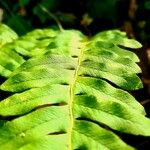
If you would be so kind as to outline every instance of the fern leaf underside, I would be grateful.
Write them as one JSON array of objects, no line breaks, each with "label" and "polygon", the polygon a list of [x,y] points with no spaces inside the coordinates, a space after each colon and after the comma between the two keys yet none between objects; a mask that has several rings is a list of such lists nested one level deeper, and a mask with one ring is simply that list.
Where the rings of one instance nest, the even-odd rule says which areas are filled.
[{"label": "fern leaf underside", "polygon": [[[138,56],[122,47],[135,48],[142,47],[137,41],[133,40],[127,39],[125,34],[117,30],[102,32],[90,39],[78,31],[74,30],[55,31],[51,29],[44,30],[36,30],[10,43],[3,45],[1,48],[5,54],[8,49],[17,55],[22,60],[17,66],[12,69],[11,73],[3,76],[8,78],[0,87],[1,91],[7,91],[12,93],[10,96],[0,101],[0,114],[1,118],[0,125],[0,149],[19,150],[32,150],[36,149],[41,150],[69,150],[73,149],[84,150],[132,150],[133,148],[122,141],[115,131],[136,135],[150,136],[150,120],[146,118],[144,109],[126,90],[135,90],[141,88],[142,84],[139,78],[136,74],[142,72],[136,63],[139,61]],[[15,44],[16,47],[13,49],[8,46]],[[17,49],[17,44],[28,43],[22,45]],[[3,69],[10,69],[6,64]],[[42,40],[44,44],[38,45]],[[47,33],[45,38],[42,33]]]}]

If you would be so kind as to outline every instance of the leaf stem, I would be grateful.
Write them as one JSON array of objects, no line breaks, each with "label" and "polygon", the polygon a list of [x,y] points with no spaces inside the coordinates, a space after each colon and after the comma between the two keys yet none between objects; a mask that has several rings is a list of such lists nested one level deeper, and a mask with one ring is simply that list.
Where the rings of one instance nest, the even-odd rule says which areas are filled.
[{"label": "leaf stem", "polygon": [[64,30],[60,22],[57,17],[46,8],[42,5],[40,4],[39,3],[40,8],[52,18],[54,19],[58,26],[61,31],[63,31]]},{"label": "leaf stem", "polygon": [[75,91],[75,87],[76,89],[75,85],[77,81],[78,73],[82,60],[83,55],[83,51],[85,47],[85,43],[83,43],[80,45],[80,49],[81,49],[79,54],[78,57],[78,63],[74,76],[74,80],[71,85],[70,88],[70,100],[68,104],[69,104],[69,111],[70,121],[69,136],[69,143],[68,150],[72,150],[73,148],[71,142],[72,144],[72,132],[74,124],[74,117],[72,107],[73,109],[73,103]]}]

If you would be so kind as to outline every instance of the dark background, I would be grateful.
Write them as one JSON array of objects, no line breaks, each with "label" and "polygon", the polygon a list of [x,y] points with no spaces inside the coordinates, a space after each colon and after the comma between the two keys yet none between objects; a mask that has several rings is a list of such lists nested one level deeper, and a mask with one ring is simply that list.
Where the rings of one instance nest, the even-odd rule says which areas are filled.
[{"label": "dark background", "polygon": [[[135,91],[132,93],[139,102],[145,107],[148,117],[150,117],[150,0],[0,0],[0,21],[6,24],[16,31],[19,35],[23,35],[32,30],[36,28],[41,28],[53,26],[57,26],[56,22],[54,18],[55,17],[65,29],[74,28],[80,30],[85,34],[89,36],[93,35],[98,32],[105,30],[117,28],[126,32],[129,38],[135,38],[143,44],[142,48],[136,51],[141,61],[139,64],[141,66],[143,73],[139,75],[143,81],[144,87],[142,90]],[[126,142],[140,150],[150,150],[150,137],[134,136],[125,134],[118,133]]]}]

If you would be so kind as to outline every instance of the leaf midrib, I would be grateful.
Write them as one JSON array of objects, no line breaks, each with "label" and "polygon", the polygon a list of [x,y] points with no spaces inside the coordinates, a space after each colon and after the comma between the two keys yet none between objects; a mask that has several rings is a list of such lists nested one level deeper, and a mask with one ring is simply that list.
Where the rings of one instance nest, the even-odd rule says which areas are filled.
[{"label": "leaf midrib", "polygon": [[78,61],[74,76],[73,81],[70,86],[70,98],[68,103],[69,107],[69,112],[70,124],[68,132],[69,136],[68,141],[69,139],[68,146],[68,150],[72,150],[73,149],[72,144],[72,133],[74,124],[74,120],[73,109],[72,110],[73,106],[73,103],[75,90],[75,86],[78,75],[79,68],[80,68],[83,56],[83,53],[85,49],[86,43],[85,45],[86,41],[83,43],[81,43],[80,48],[80,52],[78,56]]}]

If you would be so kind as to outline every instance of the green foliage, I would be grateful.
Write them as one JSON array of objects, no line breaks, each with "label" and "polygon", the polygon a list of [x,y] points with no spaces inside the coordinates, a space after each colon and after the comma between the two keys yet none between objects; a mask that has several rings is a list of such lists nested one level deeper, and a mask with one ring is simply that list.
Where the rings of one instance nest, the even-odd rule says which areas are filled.
[{"label": "green foliage", "polygon": [[3,24],[0,24],[0,47],[4,45],[6,43],[12,42],[14,40],[18,38],[17,34],[7,26]]},{"label": "green foliage", "polygon": [[52,43],[52,37],[55,37],[57,31],[55,31],[50,29],[46,29],[42,30],[38,29],[29,33],[24,36],[20,37],[20,38],[15,40],[11,43],[6,44],[5,46],[1,47],[0,56],[0,75],[5,76],[3,77],[8,77],[11,73],[14,70],[24,62],[26,60],[21,56],[25,56],[28,58],[33,56],[37,56],[42,54],[45,53],[45,47],[50,47],[50,43]]},{"label": "green foliage", "polygon": [[[16,53],[10,50],[9,52],[9,49],[7,47],[10,47],[9,44],[6,45],[9,45],[5,47],[6,46],[2,47],[7,43],[8,43],[9,43],[18,38],[18,35],[12,30],[7,26],[3,24],[0,24],[0,49],[1,47],[0,54],[0,75],[5,76],[3,77],[8,77],[6,76],[10,75],[11,71],[12,71],[20,65],[20,63],[23,63],[24,62],[22,58]],[[12,43],[10,44],[11,45],[12,45]]]},{"label": "green foliage", "polygon": [[[106,31],[99,33],[92,38],[88,38],[80,32],[75,30],[65,30],[61,31],[50,29],[37,29],[15,40],[11,43],[6,44],[1,48],[0,57],[0,64],[4,68],[0,73],[7,78],[5,82],[0,85],[1,90],[13,93],[5,99],[1,99],[0,106],[0,114],[1,118],[0,125],[0,149],[19,150],[61,150],[81,149],[88,150],[109,150],[132,150],[133,148],[122,141],[115,131],[136,135],[150,136],[150,119],[146,118],[144,109],[126,90],[135,90],[141,88],[142,84],[139,78],[136,74],[142,72],[136,63],[140,60],[132,51],[127,51],[125,47],[132,48],[140,48],[141,46],[136,40],[127,39],[125,34],[117,30]],[[15,54],[6,57],[2,59],[3,54],[7,55],[9,51]],[[18,65],[13,68],[9,67],[18,61]],[[12,70],[7,75],[6,70]]]},{"label": "green foliage", "polygon": [[39,18],[42,23],[43,23],[50,18],[46,13],[45,15],[45,11],[44,13],[40,6],[42,6],[46,8],[46,9],[51,11],[56,9],[56,8],[58,4],[58,0],[42,0],[39,4],[41,5],[36,5],[33,9],[33,13]]},{"label": "green foliage", "polygon": [[150,9],[150,1],[148,0],[146,0],[144,3],[144,8],[146,9]]},{"label": "green foliage", "polygon": [[113,20],[111,21],[116,22],[117,18],[117,10],[116,3],[119,1],[117,0],[88,0],[88,2],[87,6],[89,10],[89,13],[95,18],[103,18]]},{"label": "green foliage", "polygon": [[[85,14],[88,14],[92,19],[102,19],[104,18],[113,25],[115,25],[118,17],[117,16],[117,6],[118,0],[87,0],[85,3],[85,0],[75,0],[71,1],[61,0],[42,0],[38,1],[22,0],[16,1],[12,3],[10,0],[0,0],[1,7],[4,11],[3,22],[4,22],[17,32],[19,35],[23,35],[29,31],[36,27],[42,26],[43,27],[47,26],[53,22],[53,17],[49,16],[47,12],[43,11],[42,7],[46,9],[49,12],[58,18],[64,26],[74,27],[75,25],[78,29],[78,26],[81,26],[82,19]],[[65,5],[66,3],[67,1],[67,5]],[[106,25],[107,27],[107,22]]]},{"label": "green foliage", "polygon": [[18,31],[16,32],[20,35],[23,35],[32,29],[31,25],[29,21],[25,20],[26,19],[20,16],[22,15],[15,15],[11,17],[6,21],[6,24],[10,26],[13,30]]}]

